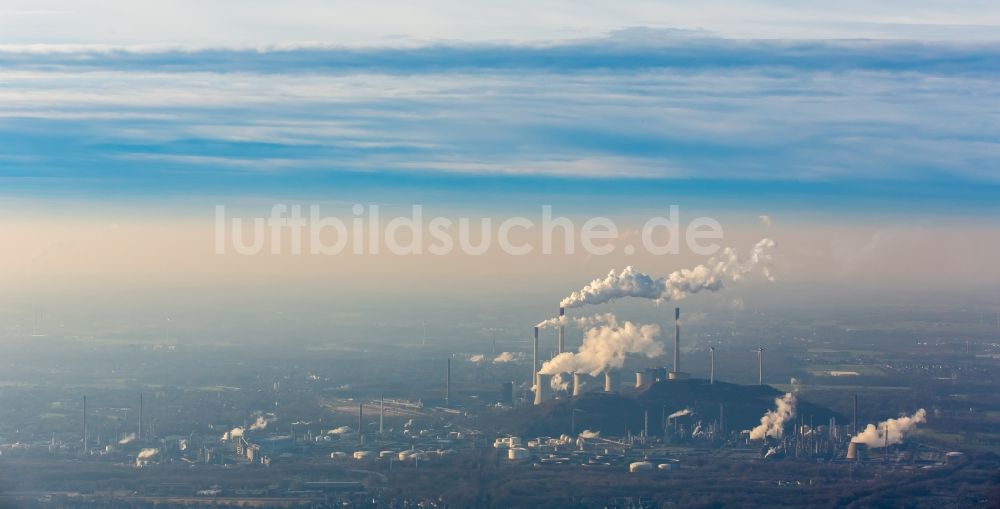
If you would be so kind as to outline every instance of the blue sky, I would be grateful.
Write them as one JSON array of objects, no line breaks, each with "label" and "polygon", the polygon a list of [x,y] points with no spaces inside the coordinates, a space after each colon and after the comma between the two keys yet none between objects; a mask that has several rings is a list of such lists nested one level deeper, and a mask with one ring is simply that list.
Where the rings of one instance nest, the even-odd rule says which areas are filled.
[{"label": "blue sky", "polygon": [[[420,2],[235,1],[142,3],[125,1],[9,0],[0,7],[0,239],[0,281],[37,289],[36,273],[89,288],[115,282],[140,286],[188,281],[315,280],[414,287],[461,273],[517,285],[545,276],[568,288],[636,259],[575,258],[528,265],[520,260],[483,261],[371,260],[335,265],[326,260],[220,260],[210,252],[213,204],[263,211],[273,202],[420,204],[470,214],[537,214],[542,204],[556,205],[558,213],[641,218],[663,214],[669,204],[724,220],[731,244],[746,247],[766,234],[778,238],[782,249],[781,280],[924,284],[927,279],[958,286],[1000,282],[995,261],[1000,184],[1000,5],[993,1],[907,2],[676,1]],[[651,272],[665,273],[697,262],[693,259],[645,260]],[[770,231],[757,220],[761,214],[775,217]]]},{"label": "blue sky", "polygon": [[265,48],[13,45],[0,52],[0,133],[3,192],[19,197],[172,198],[180,196],[271,197],[403,200],[429,192],[445,202],[461,203],[474,192],[477,205],[605,199],[669,197],[728,208],[837,209],[847,200],[878,210],[946,205],[948,214],[994,209],[1000,182],[1000,98],[995,83],[1000,72],[1000,45],[992,42],[885,40],[733,40],[693,31],[631,28],[601,36],[539,43],[450,41],[401,46],[352,48],[314,43]]}]

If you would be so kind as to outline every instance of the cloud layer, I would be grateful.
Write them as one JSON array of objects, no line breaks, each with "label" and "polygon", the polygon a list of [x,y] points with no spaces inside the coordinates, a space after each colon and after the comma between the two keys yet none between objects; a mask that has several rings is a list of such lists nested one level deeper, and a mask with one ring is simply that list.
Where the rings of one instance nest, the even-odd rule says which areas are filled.
[{"label": "cloud layer", "polygon": [[[635,28],[607,36],[537,44],[439,42],[414,46],[351,48],[321,44],[270,45],[252,49],[143,47],[7,46],[0,53],[0,141],[4,146],[0,178],[8,192],[46,194],[68,191],[79,193],[257,194],[369,185],[380,189],[416,187],[465,191],[480,178],[503,177],[502,186],[516,192],[538,179],[579,181],[666,182],[686,197],[706,192],[729,199],[789,197],[811,201],[811,194],[854,196],[865,192],[873,199],[989,203],[1000,178],[995,162],[1000,154],[996,77],[1000,65],[1000,46],[989,43],[868,41],[730,40],[689,33]],[[607,184],[583,184],[582,192],[593,193]]]}]

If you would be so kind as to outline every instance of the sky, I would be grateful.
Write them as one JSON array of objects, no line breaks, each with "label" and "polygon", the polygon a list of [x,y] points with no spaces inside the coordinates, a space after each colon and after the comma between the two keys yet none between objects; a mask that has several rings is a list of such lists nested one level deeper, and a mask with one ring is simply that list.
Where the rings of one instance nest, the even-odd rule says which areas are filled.
[{"label": "sky", "polygon": [[575,218],[608,215],[631,229],[675,203],[690,217],[716,217],[726,229],[725,243],[744,250],[765,235],[779,240],[778,281],[852,283],[875,287],[983,288],[1000,283],[998,225],[1000,186],[1000,7],[994,2],[599,2],[585,1],[517,2],[234,2],[6,1],[0,8],[0,289],[9,302],[29,293],[35,301],[72,289],[84,295],[98,287],[122,296],[138,289],[297,284],[377,292],[412,291],[459,278],[480,293],[543,284],[556,297],[615,267],[634,262],[661,274],[702,261],[690,253],[672,256],[428,258],[369,257],[311,258],[217,256],[211,249],[214,205],[250,215],[265,215],[273,203],[321,204],[347,218],[351,203],[381,204],[393,211],[422,203],[431,213],[456,216],[538,215],[543,204]]}]

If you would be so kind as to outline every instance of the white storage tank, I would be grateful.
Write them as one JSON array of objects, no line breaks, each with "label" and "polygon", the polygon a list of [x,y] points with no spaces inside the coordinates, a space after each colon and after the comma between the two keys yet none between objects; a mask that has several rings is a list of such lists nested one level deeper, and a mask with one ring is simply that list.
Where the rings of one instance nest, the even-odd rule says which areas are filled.
[{"label": "white storage tank", "polygon": [[512,461],[520,461],[527,460],[530,456],[528,450],[520,447],[508,449],[508,459]]},{"label": "white storage tank", "polygon": [[353,454],[353,458],[357,460],[361,460],[369,458],[374,454],[372,451],[355,451]]},{"label": "white storage tank", "polygon": [[632,473],[645,472],[652,471],[654,467],[653,463],[646,461],[636,462],[630,463],[629,468],[629,472]]}]

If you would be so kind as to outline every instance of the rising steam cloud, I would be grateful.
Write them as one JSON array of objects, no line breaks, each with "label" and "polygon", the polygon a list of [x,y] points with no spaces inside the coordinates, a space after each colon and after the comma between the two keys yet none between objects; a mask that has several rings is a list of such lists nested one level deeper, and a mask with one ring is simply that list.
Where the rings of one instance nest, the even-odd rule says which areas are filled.
[{"label": "rising steam cloud", "polygon": [[263,416],[258,416],[255,422],[251,425],[249,429],[253,431],[266,429],[271,421]]},{"label": "rising steam cloud", "polygon": [[507,352],[503,352],[493,359],[493,363],[505,363],[512,362],[518,360],[518,356],[511,352]]},{"label": "rising steam cloud", "polygon": [[137,436],[136,433],[129,433],[121,439],[118,442],[119,445],[126,445],[130,443],[135,440],[136,440]]},{"label": "rising steam cloud", "polygon": [[586,373],[595,376],[609,369],[620,368],[624,365],[626,354],[641,354],[651,358],[663,354],[663,345],[656,340],[662,329],[657,325],[638,325],[628,321],[619,323],[615,315],[609,313],[588,318],[577,319],[578,323],[596,323],[593,327],[585,331],[583,342],[577,352],[563,352],[542,365],[540,373],[550,375],[565,373]]},{"label": "rising steam cloud", "polygon": [[674,412],[668,416],[668,419],[672,419],[684,416],[690,415],[693,411],[689,408],[684,408],[686,409],[679,410]]},{"label": "rising steam cloud", "polygon": [[916,428],[917,424],[926,422],[926,411],[920,408],[911,416],[904,416],[897,419],[890,419],[880,422],[877,426],[869,424],[850,441],[864,444],[871,448],[879,448],[890,445],[901,443],[906,435]]},{"label": "rising steam cloud", "polygon": [[740,256],[734,249],[727,247],[704,264],[700,264],[691,269],[680,269],[664,277],[656,278],[641,272],[629,266],[619,273],[612,271],[603,279],[596,279],[580,290],[572,293],[561,301],[560,306],[566,308],[602,304],[619,298],[632,297],[663,301],[684,299],[687,295],[705,291],[717,291],[724,287],[726,281],[739,281],[755,269],[759,267],[764,276],[773,281],[769,267],[772,259],[769,251],[777,245],[772,239],[766,238],[756,243],[746,258]]},{"label": "rising steam cloud", "polygon": [[237,427],[223,434],[221,440],[225,441],[242,437],[244,433],[244,427]]},{"label": "rising steam cloud", "polygon": [[750,431],[750,439],[763,439],[766,437],[781,438],[784,431],[784,424],[795,415],[796,399],[794,393],[787,393],[782,397],[776,398],[775,401],[776,408],[767,412],[760,420],[760,424]]},{"label": "rising steam cloud", "polygon": [[159,453],[159,449],[155,448],[144,448],[139,453],[136,458],[136,465],[141,465],[142,461],[151,458]]}]

